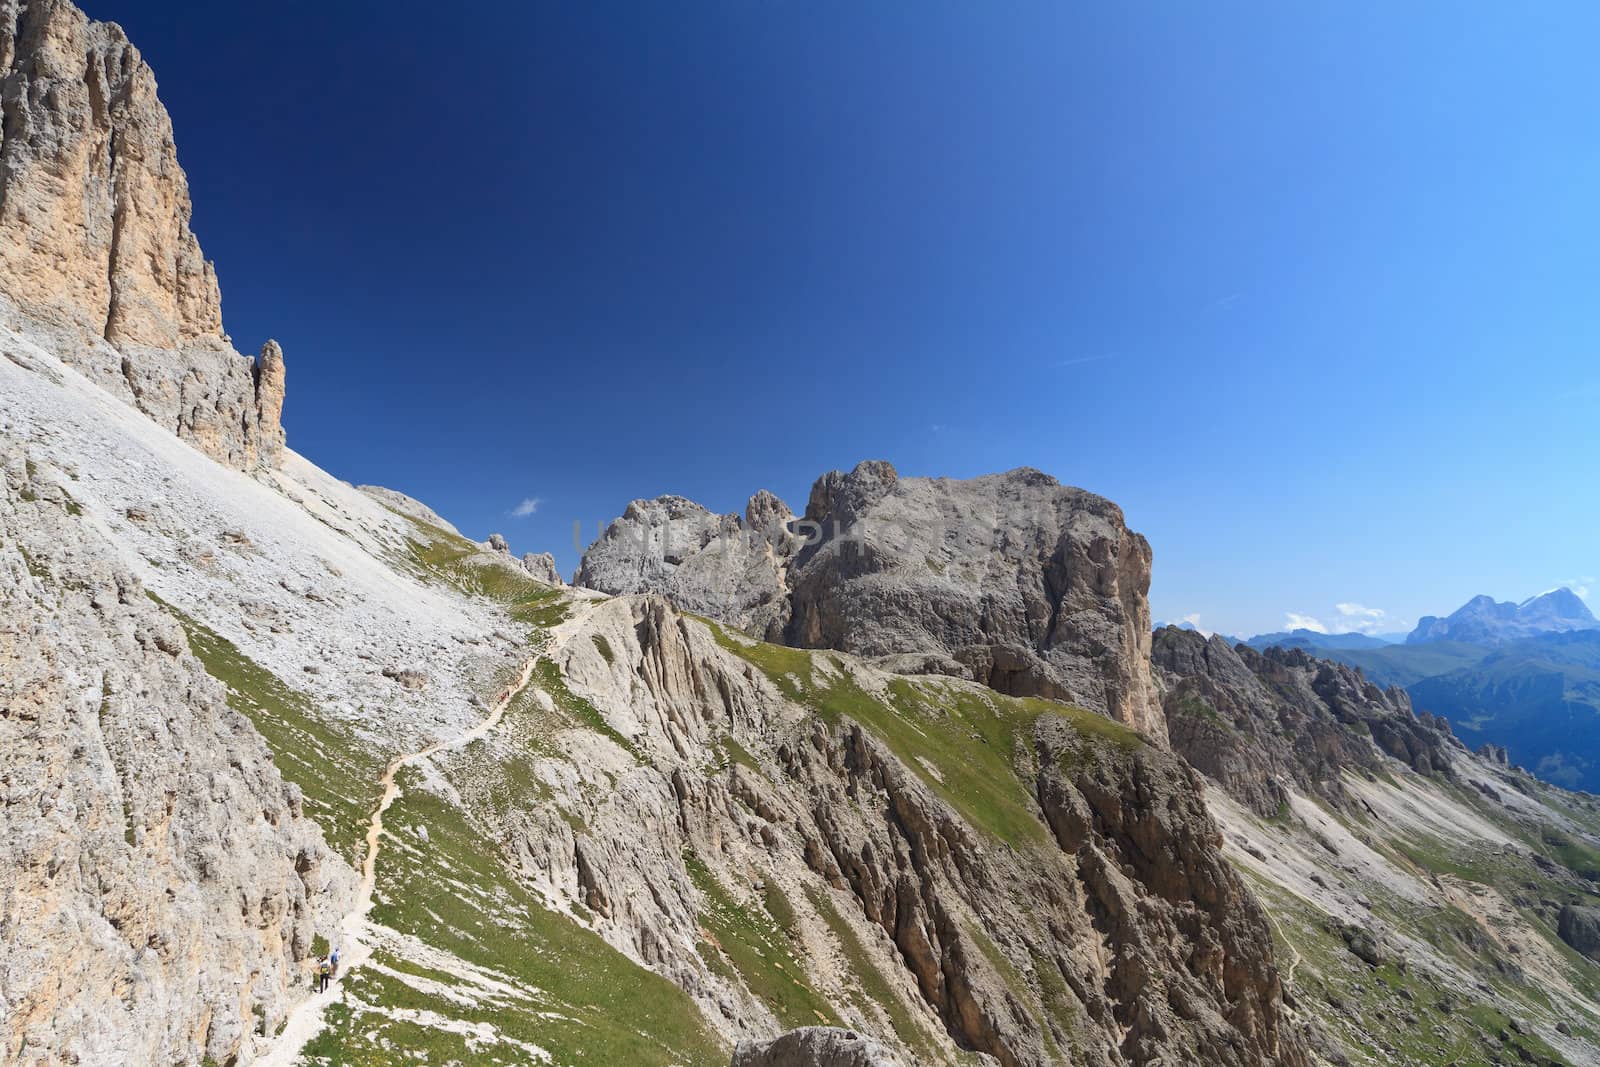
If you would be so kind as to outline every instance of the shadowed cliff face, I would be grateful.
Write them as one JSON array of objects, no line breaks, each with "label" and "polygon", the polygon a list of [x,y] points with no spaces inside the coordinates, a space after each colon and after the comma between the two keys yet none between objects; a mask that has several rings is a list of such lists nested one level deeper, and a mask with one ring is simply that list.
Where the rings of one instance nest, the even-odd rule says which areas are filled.
[{"label": "shadowed cliff face", "polygon": [[1150,547],[1143,537],[1127,529],[1120,509],[1109,501],[1028,469],[967,480],[900,478],[889,463],[868,460],[849,473],[831,472],[816,481],[803,519],[790,521],[787,508],[769,494],[758,494],[744,519],[718,517],[679,497],[634,502],[586,554],[577,584],[611,593],[659,592],[683,608],[796,647],[831,648],[882,661],[897,671],[951,675],[974,680],[1005,694],[1062,699],[1110,716],[1162,742],[1166,729],[1148,671]]},{"label": "shadowed cliff face", "polygon": [[263,352],[259,366],[233,351],[223,330],[217,277],[190,227],[191,204],[185,175],[178,163],[170,118],[159,101],[153,72],[116,24],[94,22],[66,0],[0,0],[0,252],[0,289],[11,311],[57,339],[53,347],[72,365],[219,461],[243,469],[275,464],[282,449],[283,364],[275,343]]}]

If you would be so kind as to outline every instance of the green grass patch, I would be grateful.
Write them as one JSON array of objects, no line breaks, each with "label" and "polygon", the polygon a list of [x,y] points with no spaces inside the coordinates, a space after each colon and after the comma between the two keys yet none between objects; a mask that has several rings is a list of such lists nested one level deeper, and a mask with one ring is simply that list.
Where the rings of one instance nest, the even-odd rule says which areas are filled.
[{"label": "green grass patch", "polygon": [[151,593],[151,597],[183,625],[191,648],[208,673],[226,688],[230,706],[246,716],[265,740],[283,777],[301,788],[307,813],[321,828],[330,846],[358,870],[365,851],[365,836],[369,813],[376,802],[384,762],[342,727],[323,718],[314,699],[294,689],[241,652],[233,643]]},{"label": "green grass patch", "polygon": [[570,725],[587,729],[605,736],[629,753],[641,765],[646,762],[643,754],[631,739],[624,736],[607,722],[603,715],[588,701],[572,692],[567,686],[558,666],[550,659],[540,659],[535,668],[535,678],[538,684],[552,699]]},{"label": "green grass patch", "polygon": [[416,528],[418,537],[407,539],[409,569],[424,579],[448,585],[467,595],[489,599],[504,605],[513,617],[536,630],[547,630],[565,620],[568,610],[565,593],[560,587],[542,584],[524,573],[511,561],[488,558],[484,550],[469,540],[409,515],[394,511]]},{"label": "green grass patch", "polygon": [[716,946],[707,946],[701,955],[708,960],[718,949],[751,993],[764,1002],[786,1028],[817,1025],[841,1025],[831,1006],[809,985],[802,965],[777,921],[763,909],[742,905],[722,886],[704,863],[692,853],[684,853],[685,866],[705,902],[699,923],[715,937]]},{"label": "green grass patch", "polygon": [[1103,743],[1122,753],[1145,744],[1136,733],[1104,716],[1044,699],[1011,697],[942,680],[904,677],[891,680],[884,698],[864,691],[850,676],[839,658],[830,656],[829,671],[819,670],[819,653],[741,639],[708,622],[719,645],[762,670],[785,696],[834,725],[848,719],[871,731],[931,789],[963,815],[970,824],[1014,846],[1051,844],[1050,833],[1039,817],[1028,780],[1034,723],[1044,714],[1064,718],[1080,736],[1098,746]]},{"label": "green grass patch", "polygon": [[[452,803],[421,788],[421,773],[409,768],[400,774],[402,793],[386,815],[374,921],[423,940],[522,989],[524,997],[484,997],[467,1006],[367,968],[348,977],[346,1014],[327,1028],[307,1054],[313,1063],[332,1065],[384,1065],[411,1060],[429,1063],[532,1063],[532,1054],[510,1042],[488,1044],[471,1053],[444,1029],[398,1021],[380,1012],[363,1012],[354,1007],[358,1000],[389,1009],[416,1009],[472,1023],[489,1022],[501,1035],[545,1049],[560,1064],[725,1065],[728,1053],[685,993],[667,980],[632,963],[589,930],[543,906],[539,897],[513,877],[489,839]],[[393,969],[453,984],[450,976],[387,957],[380,961]]]}]

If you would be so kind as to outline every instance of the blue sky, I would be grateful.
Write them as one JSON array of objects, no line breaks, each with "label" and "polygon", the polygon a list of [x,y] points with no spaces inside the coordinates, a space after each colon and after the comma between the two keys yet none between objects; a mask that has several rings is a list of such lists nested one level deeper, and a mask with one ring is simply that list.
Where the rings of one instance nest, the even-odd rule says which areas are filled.
[{"label": "blue sky", "polygon": [[631,498],[675,491],[728,511],[765,486],[800,508],[816,475],[867,457],[890,458],[904,474],[966,476],[1028,464],[1115,499],[1155,546],[1154,614],[1243,634],[1282,627],[1291,611],[1336,628],[1400,629],[1482,592],[1513,600],[1600,572],[1597,406],[1600,401],[1600,77],[1591,58],[1600,10],[1588,4],[1177,4],[726,2],[673,4],[228,4],[89,0],[90,14],[122,22],[156,70],[195,200],[195,227],[222,280],[225,322],[242,351],[278,337],[289,361],[289,444],[343,478],[390,485],[426,500],[476,538],[500,529],[518,551],[551,549],[571,568],[575,519],[588,537]]}]

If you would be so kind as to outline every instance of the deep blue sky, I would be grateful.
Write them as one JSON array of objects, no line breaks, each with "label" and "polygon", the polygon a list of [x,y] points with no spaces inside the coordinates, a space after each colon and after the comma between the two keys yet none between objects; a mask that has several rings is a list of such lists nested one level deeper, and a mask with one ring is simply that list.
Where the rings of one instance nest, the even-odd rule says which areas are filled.
[{"label": "deep blue sky", "polygon": [[[890,458],[903,473],[966,476],[1028,464],[1115,499],[1156,547],[1155,615],[1243,633],[1279,628],[1292,611],[1337,624],[1339,602],[1383,609],[1390,629],[1484,592],[1511,599],[1600,572],[1595,403],[1600,402],[1600,79],[1593,57],[1600,10],[1586,4],[1100,4],[819,2],[422,4],[87,2],[91,14],[121,22],[155,68],[195,199],[195,227],[222,280],[225,321],[242,351],[278,337],[288,357],[290,445],[345,479],[391,485],[426,500],[476,538],[501,529],[517,551],[551,549],[571,568],[575,518],[592,530],[632,498],[674,491],[728,511],[765,486],[800,508],[815,475],[869,457]],[[530,518],[510,515],[524,498],[542,501]]]}]

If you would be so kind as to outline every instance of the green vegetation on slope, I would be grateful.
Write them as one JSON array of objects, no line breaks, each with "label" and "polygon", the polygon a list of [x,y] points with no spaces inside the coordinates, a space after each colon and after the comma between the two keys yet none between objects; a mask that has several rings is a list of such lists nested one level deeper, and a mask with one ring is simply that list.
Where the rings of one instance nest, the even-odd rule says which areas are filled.
[{"label": "green vegetation on slope", "polygon": [[[756,642],[731,635],[715,624],[709,624],[720,646],[760,668],[789,699],[812,710],[829,725],[848,719],[871,731],[907,766],[972,825],[1014,846],[1050,843],[1050,834],[1038,815],[1024,769],[1031,765],[1033,724],[1044,714],[1064,718],[1085,739],[1129,752],[1144,743],[1135,732],[1107,718],[1078,708],[1038,698],[1014,698],[940,679],[900,677],[890,680],[884,698],[862,690],[836,656]],[[824,656],[829,670],[818,669]]]},{"label": "green vegetation on slope", "polygon": [[481,597],[505,605],[513,617],[537,630],[547,630],[567,618],[566,597],[560,587],[543,584],[524,574],[510,561],[484,560],[482,548],[465,538],[401,512],[396,513],[416,527],[419,537],[406,540],[409,552],[408,568],[422,578],[446,584],[470,596]]},{"label": "green vegetation on slope", "polygon": [[[696,855],[684,853],[684,864],[705,902],[706,909],[699,920],[715,941],[699,945],[700,954],[715,969],[726,975],[727,966],[718,967],[714,962],[718,954],[725,959],[749,990],[769,1007],[785,1028],[840,1024],[829,1004],[808,983],[804,969],[778,919],[757,907],[740,904]],[[779,892],[788,922],[793,923],[793,910]]]},{"label": "green vegetation on slope", "polygon": [[[421,788],[421,773],[409,769],[401,774],[402,793],[385,817],[386,834],[373,921],[453,954],[466,965],[454,969],[484,971],[513,990],[485,995],[480,987],[435,969],[424,969],[385,953],[374,960],[383,967],[456,987],[457,997],[447,996],[425,980],[412,984],[371,967],[352,973],[344,988],[343,1009],[307,1051],[308,1062],[327,1065],[387,1065],[408,1057],[396,1050],[423,1055],[428,1063],[536,1063],[538,1048],[563,1065],[725,1065],[728,1051],[708,1029],[693,1002],[677,986],[629,961],[593,933],[548,908],[512,875],[488,840],[457,806]],[[418,1025],[416,1013],[432,1013],[444,1019],[491,1027],[497,1039],[469,1046],[447,1026]]]},{"label": "green vegetation on slope", "polygon": [[166,604],[153,594],[149,595],[180,622],[188,636],[190,646],[209,674],[227,688],[230,706],[247,716],[266,742],[283,777],[302,789],[307,815],[320,826],[331,848],[358,869],[364,852],[368,814],[376,801],[383,764],[346,730],[322,717],[314,701],[244,655],[236,646],[180,610]]}]

